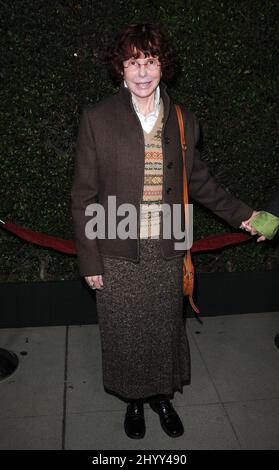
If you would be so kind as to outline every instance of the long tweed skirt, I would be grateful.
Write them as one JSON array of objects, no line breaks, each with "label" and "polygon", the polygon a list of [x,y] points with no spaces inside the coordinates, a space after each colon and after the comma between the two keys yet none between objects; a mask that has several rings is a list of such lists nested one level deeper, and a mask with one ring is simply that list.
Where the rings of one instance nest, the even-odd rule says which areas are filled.
[{"label": "long tweed skirt", "polygon": [[166,260],[162,257],[159,239],[140,239],[140,262],[136,263],[126,260],[104,257],[104,289],[96,292],[97,312],[101,339],[102,357],[103,383],[105,389],[125,399],[144,399],[158,394],[171,395],[178,390],[182,394],[182,386],[190,383],[190,352],[183,317],[182,263],[184,257],[178,257],[171,260]]}]

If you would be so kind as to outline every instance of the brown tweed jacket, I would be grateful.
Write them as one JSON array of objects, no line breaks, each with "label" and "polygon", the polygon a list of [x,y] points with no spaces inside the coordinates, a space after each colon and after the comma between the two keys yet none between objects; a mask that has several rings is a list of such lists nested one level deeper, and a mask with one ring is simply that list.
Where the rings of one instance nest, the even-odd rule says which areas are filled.
[{"label": "brown tweed jacket", "polygon": [[[76,147],[75,172],[71,193],[73,223],[80,276],[96,275],[104,273],[103,257],[116,257],[139,262],[139,230],[137,238],[119,239],[98,238],[91,240],[85,236],[85,225],[91,217],[84,215],[87,205],[97,202],[104,207],[107,222],[108,195],[116,195],[116,210],[123,203],[133,204],[137,210],[138,231],[144,179],[144,137],[141,125],[133,106],[129,89],[122,86],[118,92],[94,105],[87,105],[84,109],[81,117]],[[223,189],[210,174],[208,167],[201,159],[197,146],[199,139],[199,124],[194,113],[183,106],[187,149],[186,160],[189,194],[194,200],[208,208],[235,228],[239,227],[242,221],[248,219],[252,213],[252,209]],[[178,123],[174,106],[167,93],[165,84],[161,83],[160,88],[164,106],[164,121],[162,133],[163,165],[163,202],[170,205],[181,204],[181,213],[183,222],[183,198],[182,157]],[[166,239],[160,238],[162,256],[166,259],[184,255],[184,250],[175,250],[174,246],[175,238]],[[117,216],[117,222],[123,220],[123,216]]]}]

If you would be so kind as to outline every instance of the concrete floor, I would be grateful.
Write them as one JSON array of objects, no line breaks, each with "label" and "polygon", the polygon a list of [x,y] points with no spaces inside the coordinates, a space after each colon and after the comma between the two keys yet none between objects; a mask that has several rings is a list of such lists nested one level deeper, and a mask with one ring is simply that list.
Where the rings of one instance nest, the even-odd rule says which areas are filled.
[{"label": "concrete floor", "polygon": [[102,383],[101,351],[98,325],[45,327],[0,330],[0,347],[11,350],[18,355],[20,363],[14,374],[0,382],[0,449],[86,449],[90,450],[121,449],[163,449],[279,449],[279,351],[274,343],[274,335],[279,332],[279,313],[228,315],[203,318],[204,324],[200,326],[195,319],[186,320],[192,360],[192,384],[184,388],[183,394],[176,393],[173,402],[184,424],[186,434],[176,439],[168,437],[161,429],[158,416],[145,404],[146,436],[140,440],[129,439],[122,428],[126,408],[125,403],[104,391]]}]

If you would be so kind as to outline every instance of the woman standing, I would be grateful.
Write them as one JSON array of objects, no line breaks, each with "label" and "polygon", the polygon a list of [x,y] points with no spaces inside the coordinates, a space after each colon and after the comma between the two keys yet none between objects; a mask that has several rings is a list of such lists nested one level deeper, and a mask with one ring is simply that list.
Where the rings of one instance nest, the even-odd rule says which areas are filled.
[{"label": "woman standing", "polygon": [[[110,68],[120,84],[119,91],[97,104],[87,106],[82,114],[77,142],[75,174],[72,190],[72,210],[79,271],[91,288],[95,289],[102,350],[103,383],[106,390],[115,394],[128,402],[124,423],[126,434],[132,438],[141,438],[145,435],[144,401],[149,401],[151,407],[159,416],[162,427],[169,436],[176,437],[184,433],[183,425],[170,400],[176,390],[182,393],[183,385],[190,383],[190,352],[183,320],[182,264],[185,248],[176,248],[174,229],[169,238],[162,236],[162,215],[161,204],[168,204],[171,209],[178,203],[181,208],[183,230],[183,201],[182,158],[179,129],[175,108],[167,92],[165,82],[174,75],[174,51],[160,27],[153,24],[129,25],[118,34],[110,50]],[[199,139],[199,126],[195,115],[183,106],[187,149],[187,174],[190,196],[236,228],[254,214],[252,209],[223,190],[210,175],[208,168],[201,160],[196,146]],[[106,236],[90,236],[88,216],[93,214],[90,204],[98,203],[103,209],[102,222],[106,221]],[[132,236],[127,238],[114,229],[121,226],[124,214],[121,204],[128,204],[136,210],[136,229]]]}]

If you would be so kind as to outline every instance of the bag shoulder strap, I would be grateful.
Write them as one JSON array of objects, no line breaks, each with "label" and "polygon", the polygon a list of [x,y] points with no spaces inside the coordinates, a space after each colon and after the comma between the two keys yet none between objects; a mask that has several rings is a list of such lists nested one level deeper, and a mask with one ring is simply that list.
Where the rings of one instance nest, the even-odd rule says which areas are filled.
[{"label": "bag shoulder strap", "polygon": [[175,107],[177,115],[179,125],[180,133],[180,139],[182,151],[183,159],[183,191],[184,205],[186,210],[186,205],[188,208],[188,187],[187,183],[186,166],[186,150],[187,148],[185,139],[185,135],[184,124],[181,108],[178,104],[175,104]]},{"label": "bag shoulder strap", "polygon": [[[185,139],[185,135],[184,124],[181,107],[177,104],[175,104],[176,111],[179,125],[181,146],[182,150],[183,160],[183,197],[184,203],[185,225],[185,229],[186,229],[189,219],[188,192],[188,188],[186,170],[186,150],[187,148]],[[191,253],[189,248],[184,259],[184,264],[186,271],[186,275],[193,278],[194,274],[194,267],[191,258]],[[191,284],[191,288],[189,293],[189,297],[190,303],[193,309],[196,313],[200,313],[199,309],[196,306],[193,300],[193,281]]]},{"label": "bag shoulder strap", "polygon": [[[186,145],[185,134],[183,117],[181,107],[177,104],[175,104],[175,107],[177,115],[179,125],[180,133],[180,138],[182,151],[183,161],[183,199],[184,203],[185,225],[185,230],[189,221],[188,190],[187,178],[186,171],[186,151],[187,147]],[[186,252],[190,254],[190,250],[186,250],[188,251]]]}]

